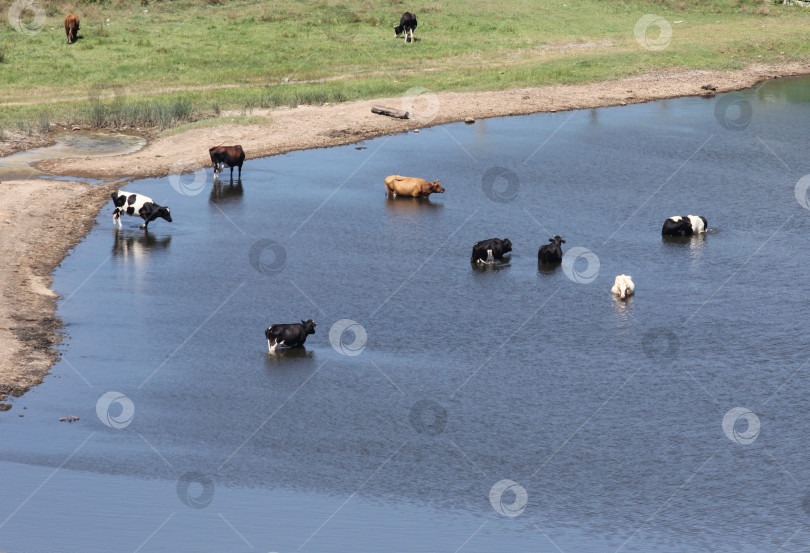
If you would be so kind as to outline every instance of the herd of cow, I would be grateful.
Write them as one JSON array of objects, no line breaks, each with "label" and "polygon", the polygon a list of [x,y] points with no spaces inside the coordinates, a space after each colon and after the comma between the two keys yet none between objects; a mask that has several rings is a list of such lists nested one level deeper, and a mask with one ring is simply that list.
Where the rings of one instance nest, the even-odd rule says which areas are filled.
[{"label": "herd of cow", "polygon": [[[413,33],[417,26],[417,19],[414,13],[409,12],[405,12],[401,17],[399,25],[394,27],[395,31],[395,36],[398,37],[404,32],[404,39],[406,43],[409,39],[412,44],[415,40]],[[79,18],[74,14],[68,14],[65,19],[64,23],[67,39],[67,43],[71,44],[75,42],[77,38],[77,34],[80,28]]]},{"label": "herd of cow", "polygon": [[[144,221],[140,228],[146,230],[150,222],[158,218],[172,222],[170,208],[156,204],[150,197],[136,193],[124,193],[120,190],[111,194],[114,205],[113,224],[122,227],[121,214],[140,216]],[[314,334],[316,323],[309,319],[293,324],[274,324],[265,330],[269,353],[273,353],[277,347],[296,347],[303,346],[308,335]],[[384,180],[386,195],[391,197],[402,196],[420,198],[428,198],[431,194],[446,192],[438,180],[431,182],[420,178],[391,175]],[[233,181],[233,168],[238,167],[238,179],[241,180],[241,171],[245,156],[242,145],[229,146],[218,146],[208,149],[216,182],[225,168],[230,168],[231,182]],[[471,258],[471,264],[493,264],[504,260],[504,256],[513,250],[510,239],[492,238],[474,243]],[[705,217],[692,215],[668,217],[662,228],[662,236],[685,237],[706,233],[708,226]],[[552,267],[563,263],[562,245],[565,241],[562,236],[554,235],[546,245],[541,245],[538,250],[538,266]],[[611,292],[621,300],[625,300],[634,294],[635,286],[631,276],[622,273],[616,277]]]}]

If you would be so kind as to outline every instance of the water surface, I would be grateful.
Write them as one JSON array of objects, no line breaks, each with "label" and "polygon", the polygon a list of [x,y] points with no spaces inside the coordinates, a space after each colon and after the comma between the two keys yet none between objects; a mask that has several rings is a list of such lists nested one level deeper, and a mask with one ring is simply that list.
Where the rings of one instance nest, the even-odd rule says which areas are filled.
[{"label": "water surface", "polygon": [[[241,184],[212,184],[209,169],[201,194],[190,176],[135,181],[128,187],[172,208],[173,224],[158,219],[145,234],[131,217],[120,232],[111,228],[111,205],[102,210],[96,227],[54,274],[69,338],[51,375],[0,418],[0,457],[5,500],[0,511],[0,548],[12,551],[512,551],[806,551],[808,511],[806,332],[809,212],[796,199],[795,186],[810,170],[802,145],[810,140],[810,81],[792,79],[735,95],[453,124],[366,142],[364,151],[351,146],[294,153],[246,163]],[[268,355],[263,333],[268,324],[313,318],[319,325],[302,350]],[[448,192],[428,200],[385,199],[383,179],[395,173],[439,179]],[[535,252],[553,233],[565,236],[565,249],[587,248],[568,279],[564,269],[538,270]],[[506,264],[478,271],[468,263],[473,242],[490,237],[511,238],[514,251]],[[703,214],[711,227],[707,236],[683,241],[661,240],[663,219],[675,215]],[[489,500],[494,485],[509,478],[527,492],[525,510],[507,511],[521,489],[504,492],[498,513]],[[615,276],[631,274],[637,296],[621,304],[608,293]],[[336,349],[330,342],[330,327],[343,320],[355,321],[364,345],[348,330]],[[97,416],[99,399],[111,390],[127,397],[134,409],[131,421],[122,398]],[[723,427],[724,416],[736,406],[752,411],[730,426]],[[82,417],[74,424],[57,422],[65,414]]]}]

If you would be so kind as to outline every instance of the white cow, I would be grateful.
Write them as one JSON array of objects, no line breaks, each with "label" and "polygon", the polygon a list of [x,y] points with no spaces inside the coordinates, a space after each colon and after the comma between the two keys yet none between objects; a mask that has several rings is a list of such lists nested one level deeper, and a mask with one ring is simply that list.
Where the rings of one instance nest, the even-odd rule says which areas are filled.
[{"label": "white cow", "polygon": [[634,290],[635,286],[631,276],[623,274],[616,276],[614,284],[611,290],[612,293],[616,295],[621,299],[625,299],[634,294]]}]

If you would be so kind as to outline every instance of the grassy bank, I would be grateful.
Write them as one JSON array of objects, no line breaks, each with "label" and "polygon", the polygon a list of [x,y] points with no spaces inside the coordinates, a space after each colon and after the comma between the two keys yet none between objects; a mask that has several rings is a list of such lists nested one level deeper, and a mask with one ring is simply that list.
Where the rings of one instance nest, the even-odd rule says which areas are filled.
[{"label": "grassy bank", "polygon": [[[561,83],[594,82],[673,68],[738,69],[748,65],[807,59],[810,48],[810,13],[801,7],[780,5],[767,0],[620,1],[594,0],[503,0],[497,3],[478,0],[365,0],[354,3],[337,0],[297,1],[217,0],[41,2],[46,18],[41,31],[31,35],[14,30],[6,17],[11,2],[0,3],[0,128],[42,131],[52,122],[107,127],[170,127],[229,111],[249,115],[253,109],[289,105],[330,103],[362,98],[401,95],[414,86],[437,91],[490,90]],[[665,48],[656,51],[642,47],[633,32],[637,22],[645,14],[661,15],[673,31]],[[392,28],[406,9],[418,13],[417,44],[395,40]],[[69,12],[77,13],[82,21],[81,40],[67,46],[61,20]],[[658,26],[649,27],[647,38],[654,42],[661,39]],[[35,24],[35,12],[25,12],[22,23]]]}]

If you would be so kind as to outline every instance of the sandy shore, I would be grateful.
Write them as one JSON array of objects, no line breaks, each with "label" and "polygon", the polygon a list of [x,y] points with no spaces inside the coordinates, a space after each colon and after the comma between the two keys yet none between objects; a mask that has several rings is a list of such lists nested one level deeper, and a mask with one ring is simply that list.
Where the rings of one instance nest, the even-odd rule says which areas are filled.
[{"label": "sandy shore", "polygon": [[[95,215],[109,198],[108,186],[92,186],[78,182],[31,180],[27,181],[4,181],[0,187],[0,298],[0,401],[9,396],[20,396],[32,386],[40,383],[56,358],[54,346],[60,342],[62,323],[55,315],[57,296],[50,288],[53,270],[90,229]],[[0,403],[0,410],[7,409],[9,404]]]},{"label": "sandy shore", "polygon": [[[242,144],[249,159],[297,150],[355,143],[373,137],[462,120],[618,105],[707,93],[700,87],[711,84],[720,92],[744,89],[777,76],[810,75],[810,62],[770,66],[754,66],[734,72],[698,71],[671,71],[603,83],[527,88],[496,92],[423,94],[414,100],[400,97],[316,107],[311,106],[253,112],[268,119],[267,124],[243,126],[229,124],[192,130],[153,140],[138,153],[108,158],[49,160],[38,167],[55,175],[108,179],[156,177],[210,165],[207,149],[216,144]],[[61,322],[55,317],[56,295],[50,289],[52,271],[89,230],[97,213],[109,197],[111,186],[91,186],[77,182],[39,180],[35,181],[4,181],[0,186],[0,285],[0,400],[19,395],[42,381],[57,355],[52,346],[61,340]],[[371,105],[381,105],[411,111],[417,119],[402,120],[371,114]]]}]

